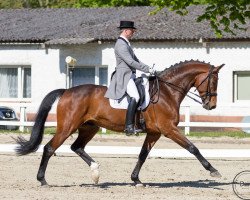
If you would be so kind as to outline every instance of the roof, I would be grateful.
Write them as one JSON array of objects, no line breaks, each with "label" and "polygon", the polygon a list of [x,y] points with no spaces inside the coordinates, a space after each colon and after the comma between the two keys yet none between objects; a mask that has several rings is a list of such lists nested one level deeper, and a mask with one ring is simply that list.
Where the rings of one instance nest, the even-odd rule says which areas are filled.
[{"label": "roof", "polygon": [[0,9],[0,43],[12,42],[19,43],[35,43],[58,44],[82,44],[97,40],[115,40],[119,34],[117,28],[120,20],[131,20],[135,21],[135,26],[138,28],[133,40],[154,41],[182,41],[197,40],[201,38],[208,40],[246,40],[250,41],[250,23],[248,19],[247,26],[247,31],[236,31],[237,35],[226,34],[220,39],[217,38],[211,29],[208,22],[203,22],[199,23],[194,20],[203,12],[204,7],[198,6],[189,7],[189,14],[183,17],[168,11],[166,9],[159,12],[155,15],[148,15],[155,8],[151,7],[123,7],[101,8],[59,9]]}]

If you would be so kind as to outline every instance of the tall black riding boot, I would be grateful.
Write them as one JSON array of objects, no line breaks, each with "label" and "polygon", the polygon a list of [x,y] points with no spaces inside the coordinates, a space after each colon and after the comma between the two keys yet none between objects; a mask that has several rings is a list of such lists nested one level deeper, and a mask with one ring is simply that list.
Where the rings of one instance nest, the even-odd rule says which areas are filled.
[{"label": "tall black riding boot", "polygon": [[136,102],[135,98],[131,97],[133,98],[130,98],[130,100],[127,111],[126,118],[125,130],[124,130],[127,136],[129,136],[135,134],[135,130],[134,126],[135,116],[137,106],[137,102]]}]

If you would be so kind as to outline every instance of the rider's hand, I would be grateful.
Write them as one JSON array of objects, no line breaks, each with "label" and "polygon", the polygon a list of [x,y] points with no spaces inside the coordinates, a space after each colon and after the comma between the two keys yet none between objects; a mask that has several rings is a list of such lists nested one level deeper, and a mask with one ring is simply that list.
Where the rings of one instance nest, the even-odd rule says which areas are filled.
[{"label": "rider's hand", "polygon": [[154,68],[154,66],[150,67],[149,68],[149,73],[152,75],[154,75],[156,71]]}]

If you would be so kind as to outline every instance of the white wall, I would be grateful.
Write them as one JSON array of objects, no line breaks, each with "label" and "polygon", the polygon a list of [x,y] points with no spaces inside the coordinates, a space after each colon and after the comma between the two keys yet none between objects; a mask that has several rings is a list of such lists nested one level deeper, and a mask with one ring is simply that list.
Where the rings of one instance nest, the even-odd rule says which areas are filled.
[{"label": "white wall", "polygon": [[[209,43],[207,48],[203,47],[201,43],[187,42],[135,42],[131,41],[135,53],[141,61],[149,65],[155,64],[156,70],[162,70],[181,61],[189,60],[191,59],[209,62],[213,65],[218,65],[225,64],[219,75],[218,98],[218,107],[212,111],[207,111],[201,108],[202,107],[189,99],[184,100],[183,105],[187,104],[192,105],[191,114],[221,115],[246,116],[250,116],[250,102],[233,102],[233,71],[250,70],[250,42],[221,42]],[[106,42],[101,44],[95,43],[91,43],[83,45],[72,45],[62,46],[62,45],[44,48],[39,45],[0,45],[0,65],[30,65],[32,70],[32,103],[39,104],[46,94],[53,89],[66,87],[66,70],[65,57],[69,55],[77,59],[77,66],[94,66],[99,65],[108,66],[109,80],[111,74],[114,70],[116,66],[113,46],[115,42]],[[38,108],[33,108],[34,113]]]},{"label": "white wall", "polygon": [[76,66],[92,66],[101,65],[102,63],[102,50],[103,46],[102,46],[97,43],[89,43],[91,44],[80,45],[68,46],[56,46],[52,48],[60,49],[60,55],[61,65],[65,65],[65,59],[67,56],[71,56],[77,59],[77,63]]},{"label": "white wall", "polygon": [[[44,96],[46,94],[53,89],[57,88],[58,85],[63,86],[65,75],[60,72],[59,67],[59,49],[45,49],[40,46],[42,45],[0,45],[0,65],[26,65],[31,66],[31,74],[32,78],[31,82],[32,90],[32,95],[31,102],[36,104],[40,104],[41,100]],[[32,110],[37,110],[37,108],[33,108]]]},{"label": "white wall", "polygon": [[[66,88],[66,65],[65,60],[66,56],[71,56],[77,59],[77,65],[84,66],[91,66],[100,65],[102,62],[102,55],[101,46],[97,44],[90,44],[75,46],[56,46],[43,48],[42,45],[16,45],[12,44],[8,45],[0,45],[0,65],[27,65],[31,66],[31,73],[32,78],[31,83],[32,93],[32,97],[30,101],[34,106],[27,108],[27,112],[31,112],[35,113],[38,109],[39,105],[46,94],[55,89],[62,88]],[[56,103],[52,109],[52,113],[55,113],[56,107]],[[8,101],[16,102],[16,99],[9,99]],[[18,113],[19,111],[15,107],[14,108]]]}]

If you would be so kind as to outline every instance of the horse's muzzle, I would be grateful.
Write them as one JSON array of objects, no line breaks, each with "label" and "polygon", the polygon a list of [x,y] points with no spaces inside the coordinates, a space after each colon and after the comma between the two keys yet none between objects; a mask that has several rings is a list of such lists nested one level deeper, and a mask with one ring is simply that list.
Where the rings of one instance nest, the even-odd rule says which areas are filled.
[{"label": "horse's muzzle", "polygon": [[211,110],[216,108],[216,104],[211,105],[211,103],[206,103],[208,104],[203,104],[203,108],[207,110]]},{"label": "horse's muzzle", "polygon": [[209,110],[215,109],[216,108],[217,100],[216,95],[212,96],[214,97],[208,96],[207,97],[203,99],[202,103],[203,103],[202,105],[204,109]]}]

